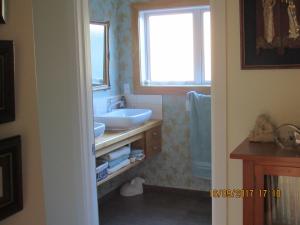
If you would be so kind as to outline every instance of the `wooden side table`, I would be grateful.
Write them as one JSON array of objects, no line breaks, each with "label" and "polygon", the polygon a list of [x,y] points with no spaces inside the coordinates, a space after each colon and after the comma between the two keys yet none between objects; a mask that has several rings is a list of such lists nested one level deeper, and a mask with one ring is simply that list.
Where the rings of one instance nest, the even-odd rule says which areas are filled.
[{"label": "wooden side table", "polygon": [[270,194],[275,198],[280,198],[280,192],[284,192],[286,190],[267,190],[265,184],[265,175],[274,176],[279,176],[300,177],[300,150],[291,150],[283,149],[273,143],[251,143],[246,138],[230,155],[230,159],[239,159],[243,160],[243,190],[253,190],[253,196],[245,196],[243,199],[243,225],[265,225],[265,198],[266,194]]}]

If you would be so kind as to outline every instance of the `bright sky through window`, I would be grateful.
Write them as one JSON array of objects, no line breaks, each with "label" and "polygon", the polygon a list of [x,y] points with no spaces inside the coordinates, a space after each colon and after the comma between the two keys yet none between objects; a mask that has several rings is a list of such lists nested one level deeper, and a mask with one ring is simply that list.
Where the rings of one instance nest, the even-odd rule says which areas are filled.
[{"label": "bright sky through window", "polygon": [[204,52],[205,60],[204,58],[205,76],[205,81],[207,82],[211,82],[211,25],[210,12],[206,12],[204,13],[203,14],[203,20],[204,46]]},{"label": "bright sky through window", "polygon": [[194,67],[193,22],[193,13],[186,13],[184,14],[154,15],[149,17],[149,48],[150,54],[149,60],[151,81],[158,82],[163,82],[174,81],[178,82],[183,81],[194,81]]},{"label": "bright sky through window", "polygon": [[209,6],[199,6],[199,7],[168,9],[163,9],[144,11],[139,12],[139,27],[140,49],[140,71],[141,84],[147,86],[181,86],[206,85],[211,83],[211,26]]}]

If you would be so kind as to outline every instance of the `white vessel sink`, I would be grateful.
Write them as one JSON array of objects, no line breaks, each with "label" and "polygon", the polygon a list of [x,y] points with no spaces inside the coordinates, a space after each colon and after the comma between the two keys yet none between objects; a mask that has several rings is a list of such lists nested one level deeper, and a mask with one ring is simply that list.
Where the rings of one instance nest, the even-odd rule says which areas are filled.
[{"label": "white vessel sink", "polygon": [[152,114],[152,110],[148,109],[116,109],[114,111],[100,115],[99,117],[95,117],[95,121],[98,122],[103,123],[105,124],[107,129],[110,130],[124,130],[132,128],[144,123],[145,122],[149,120]]},{"label": "white vessel sink", "polygon": [[95,138],[103,135],[105,131],[105,124],[96,122],[94,122],[94,134]]}]

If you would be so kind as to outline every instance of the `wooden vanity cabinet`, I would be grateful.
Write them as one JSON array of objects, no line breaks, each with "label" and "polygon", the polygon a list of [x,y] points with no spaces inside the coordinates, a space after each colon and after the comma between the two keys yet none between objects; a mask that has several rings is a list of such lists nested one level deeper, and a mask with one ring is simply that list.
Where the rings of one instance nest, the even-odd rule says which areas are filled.
[{"label": "wooden vanity cabinet", "polygon": [[144,149],[146,157],[150,157],[160,152],[162,148],[161,146],[162,142],[162,134],[161,130],[162,122],[161,120],[151,120],[138,127],[134,128],[130,130],[120,131],[106,131],[103,136],[95,138],[96,157],[100,157],[114,150],[126,145],[131,144],[133,149]]},{"label": "wooden vanity cabinet", "polygon": [[157,126],[145,132],[145,153],[147,157],[151,157],[154,155],[159,153],[162,149],[161,150],[162,141],[161,126]]},{"label": "wooden vanity cabinet", "polygon": [[138,160],[125,167],[121,169],[115,173],[108,175],[108,177],[98,182],[97,184],[100,185],[106,182],[130,169],[140,164],[146,159],[151,157],[161,152],[162,148],[161,146],[162,140],[161,126],[162,122],[161,120],[151,120],[138,127],[129,130],[121,131],[106,131],[103,136],[95,138],[96,158],[101,157],[117,149],[126,145],[130,144],[132,149],[144,149],[146,158],[142,160]]},{"label": "wooden vanity cabinet", "polygon": [[147,158],[149,158],[159,153],[162,149],[161,145],[162,141],[161,128],[161,124],[150,129],[145,131],[143,134],[143,138],[132,143],[131,145],[133,149],[144,149],[146,157]]}]

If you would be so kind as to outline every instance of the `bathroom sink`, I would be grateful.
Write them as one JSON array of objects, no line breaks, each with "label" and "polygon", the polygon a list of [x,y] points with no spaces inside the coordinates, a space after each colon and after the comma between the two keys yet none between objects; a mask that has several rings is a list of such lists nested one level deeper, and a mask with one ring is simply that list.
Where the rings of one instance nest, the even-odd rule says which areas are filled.
[{"label": "bathroom sink", "polygon": [[105,131],[105,124],[96,122],[94,122],[94,134],[95,138],[103,135]]},{"label": "bathroom sink", "polygon": [[116,109],[111,112],[103,114],[97,117],[95,117],[95,121],[98,122],[103,123],[105,124],[107,129],[110,130],[124,130],[132,128],[144,123],[145,122],[149,120],[152,114],[152,110],[148,109]]}]

